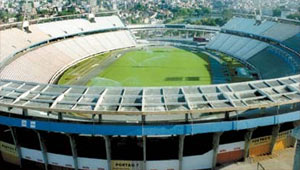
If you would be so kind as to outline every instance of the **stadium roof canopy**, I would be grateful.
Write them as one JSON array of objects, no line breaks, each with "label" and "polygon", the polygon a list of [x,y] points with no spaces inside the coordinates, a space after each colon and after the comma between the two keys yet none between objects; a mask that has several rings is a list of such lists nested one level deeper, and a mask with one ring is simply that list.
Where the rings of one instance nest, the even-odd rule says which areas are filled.
[{"label": "stadium roof canopy", "polygon": [[167,87],[147,87],[143,88],[127,87],[95,87],[73,86],[64,86],[7,80],[0,80],[0,106],[37,110],[51,112],[73,113],[108,114],[142,115],[151,114],[168,114],[227,112],[284,105],[300,102],[300,75],[275,79],[239,83],[201,86]]}]

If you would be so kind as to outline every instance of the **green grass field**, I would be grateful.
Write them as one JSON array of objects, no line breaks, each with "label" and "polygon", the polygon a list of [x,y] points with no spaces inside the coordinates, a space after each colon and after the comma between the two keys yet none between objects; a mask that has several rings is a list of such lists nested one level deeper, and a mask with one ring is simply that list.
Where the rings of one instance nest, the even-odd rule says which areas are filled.
[{"label": "green grass field", "polygon": [[62,85],[66,84],[70,85],[79,77],[83,77],[95,67],[102,63],[106,58],[110,56],[111,53],[104,53],[106,54],[101,54],[83,61],[73,66],[66,71],[59,80],[58,83],[58,84]]},{"label": "green grass field", "polygon": [[209,64],[207,61],[207,55],[200,53],[196,54],[185,50],[172,47],[148,47],[145,49],[129,51],[123,55],[107,68],[104,71],[100,72],[98,76],[91,79],[87,85],[92,86],[172,86],[195,85],[211,84],[211,78],[209,70]]}]

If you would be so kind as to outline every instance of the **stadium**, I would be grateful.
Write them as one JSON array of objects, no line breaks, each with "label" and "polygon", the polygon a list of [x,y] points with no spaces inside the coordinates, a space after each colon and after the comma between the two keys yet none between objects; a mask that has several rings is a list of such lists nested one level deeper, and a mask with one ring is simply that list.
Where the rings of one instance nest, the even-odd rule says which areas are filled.
[{"label": "stadium", "polygon": [[[117,15],[105,13],[94,16],[79,15],[46,19],[33,20],[22,23],[0,25],[1,70],[0,77],[0,139],[1,161],[11,165],[29,169],[73,169],[96,170],[187,170],[214,169],[219,166],[275,153],[295,145],[296,141],[292,136],[292,130],[300,124],[300,22],[269,17],[257,18],[253,16],[235,16],[221,28],[217,27],[175,24],[171,25],[125,25]],[[296,154],[300,154],[300,149],[296,149]]]}]

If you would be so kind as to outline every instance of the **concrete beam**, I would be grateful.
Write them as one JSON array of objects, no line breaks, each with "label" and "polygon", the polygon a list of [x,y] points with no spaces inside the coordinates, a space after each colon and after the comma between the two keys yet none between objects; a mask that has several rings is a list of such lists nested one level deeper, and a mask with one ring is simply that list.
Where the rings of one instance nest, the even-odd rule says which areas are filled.
[{"label": "concrete beam", "polygon": [[214,133],[213,138],[213,153],[212,170],[215,170],[216,169],[217,159],[218,150],[219,146],[220,138],[222,134],[222,132],[216,132],[218,133]]},{"label": "concrete beam", "polygon": [[111,170],[111,144],[110,137],[108,136],[104,136],[105,143],[106,153],[108,168],[108,170]]},{"label": "concrete beam", "polygon": [[179,150],[178,154],[179,164],[179,170],[183,170],[183,158],[184,144],[185,135],[180,135],[179,138]]},{"label": "concrete beam", "polygon": [[299,170],[300,168],[300,160],[299,162],[300,158],[300,140],[297,140],[296,151],[295,150],[294,163],[293,170]]},{"label": "concrete beam", "polygon": [[73,158],[74,164],[74,169],[76,170],[80,169],[78,167],[78,157],[76,143],[73,135],[69,134],[67,135],[69,138],[70,144]]},{"label": "concrete beam", "polygon": [[250,144],[253,133],[255,129],[249,129],[246,133],[244,137],[245,141],[244,152],[244,161],[246,161],[249,156],[249,152]]},{"label": "concrete beam", "polygon": [[146,170],[147,169],[147,165],[146,164],[147,159],[146,152],[147,154],[146,150],[147,152],[146,145],[146,136],[141,137],[143,138],[143,169]]},{"label": "concrete beam", "polygon": [[276,142],[278,138],[280,127],[280,125],[275,125],[274,127],[273,125],[272,132],[272,136],[270,148],[271,154],[273,154],[274,149]]},{"label": "concrete beam", "polygon": [[37,131],[35,131],[38,137],[39,142],[41,151],[42,153],[44,163],[45,169],[46,170],[50,169],[49,168],[48,159],[47,150],[44,140],[41,136],[39,132]]}]

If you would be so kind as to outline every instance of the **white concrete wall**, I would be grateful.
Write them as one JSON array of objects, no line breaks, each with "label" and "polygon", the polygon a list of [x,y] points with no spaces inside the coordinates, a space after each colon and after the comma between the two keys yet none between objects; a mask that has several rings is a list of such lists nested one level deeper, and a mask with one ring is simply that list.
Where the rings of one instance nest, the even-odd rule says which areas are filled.
[{"label": "white concrete wall", "polygon": [[148,161],[146,162],[147,170],[169,170],[173,169],[174,170],[178,170],[179,168],[179,161],[177,160],[163,160],[161,161]]},{"label": "white concrete wall", "polygon": [[183,170],[187,170],[204,169],[208,169],[212,167],[212,162],[213,152],[212,150],[202,155],[192,156],[184,157],[183,160]]}]

